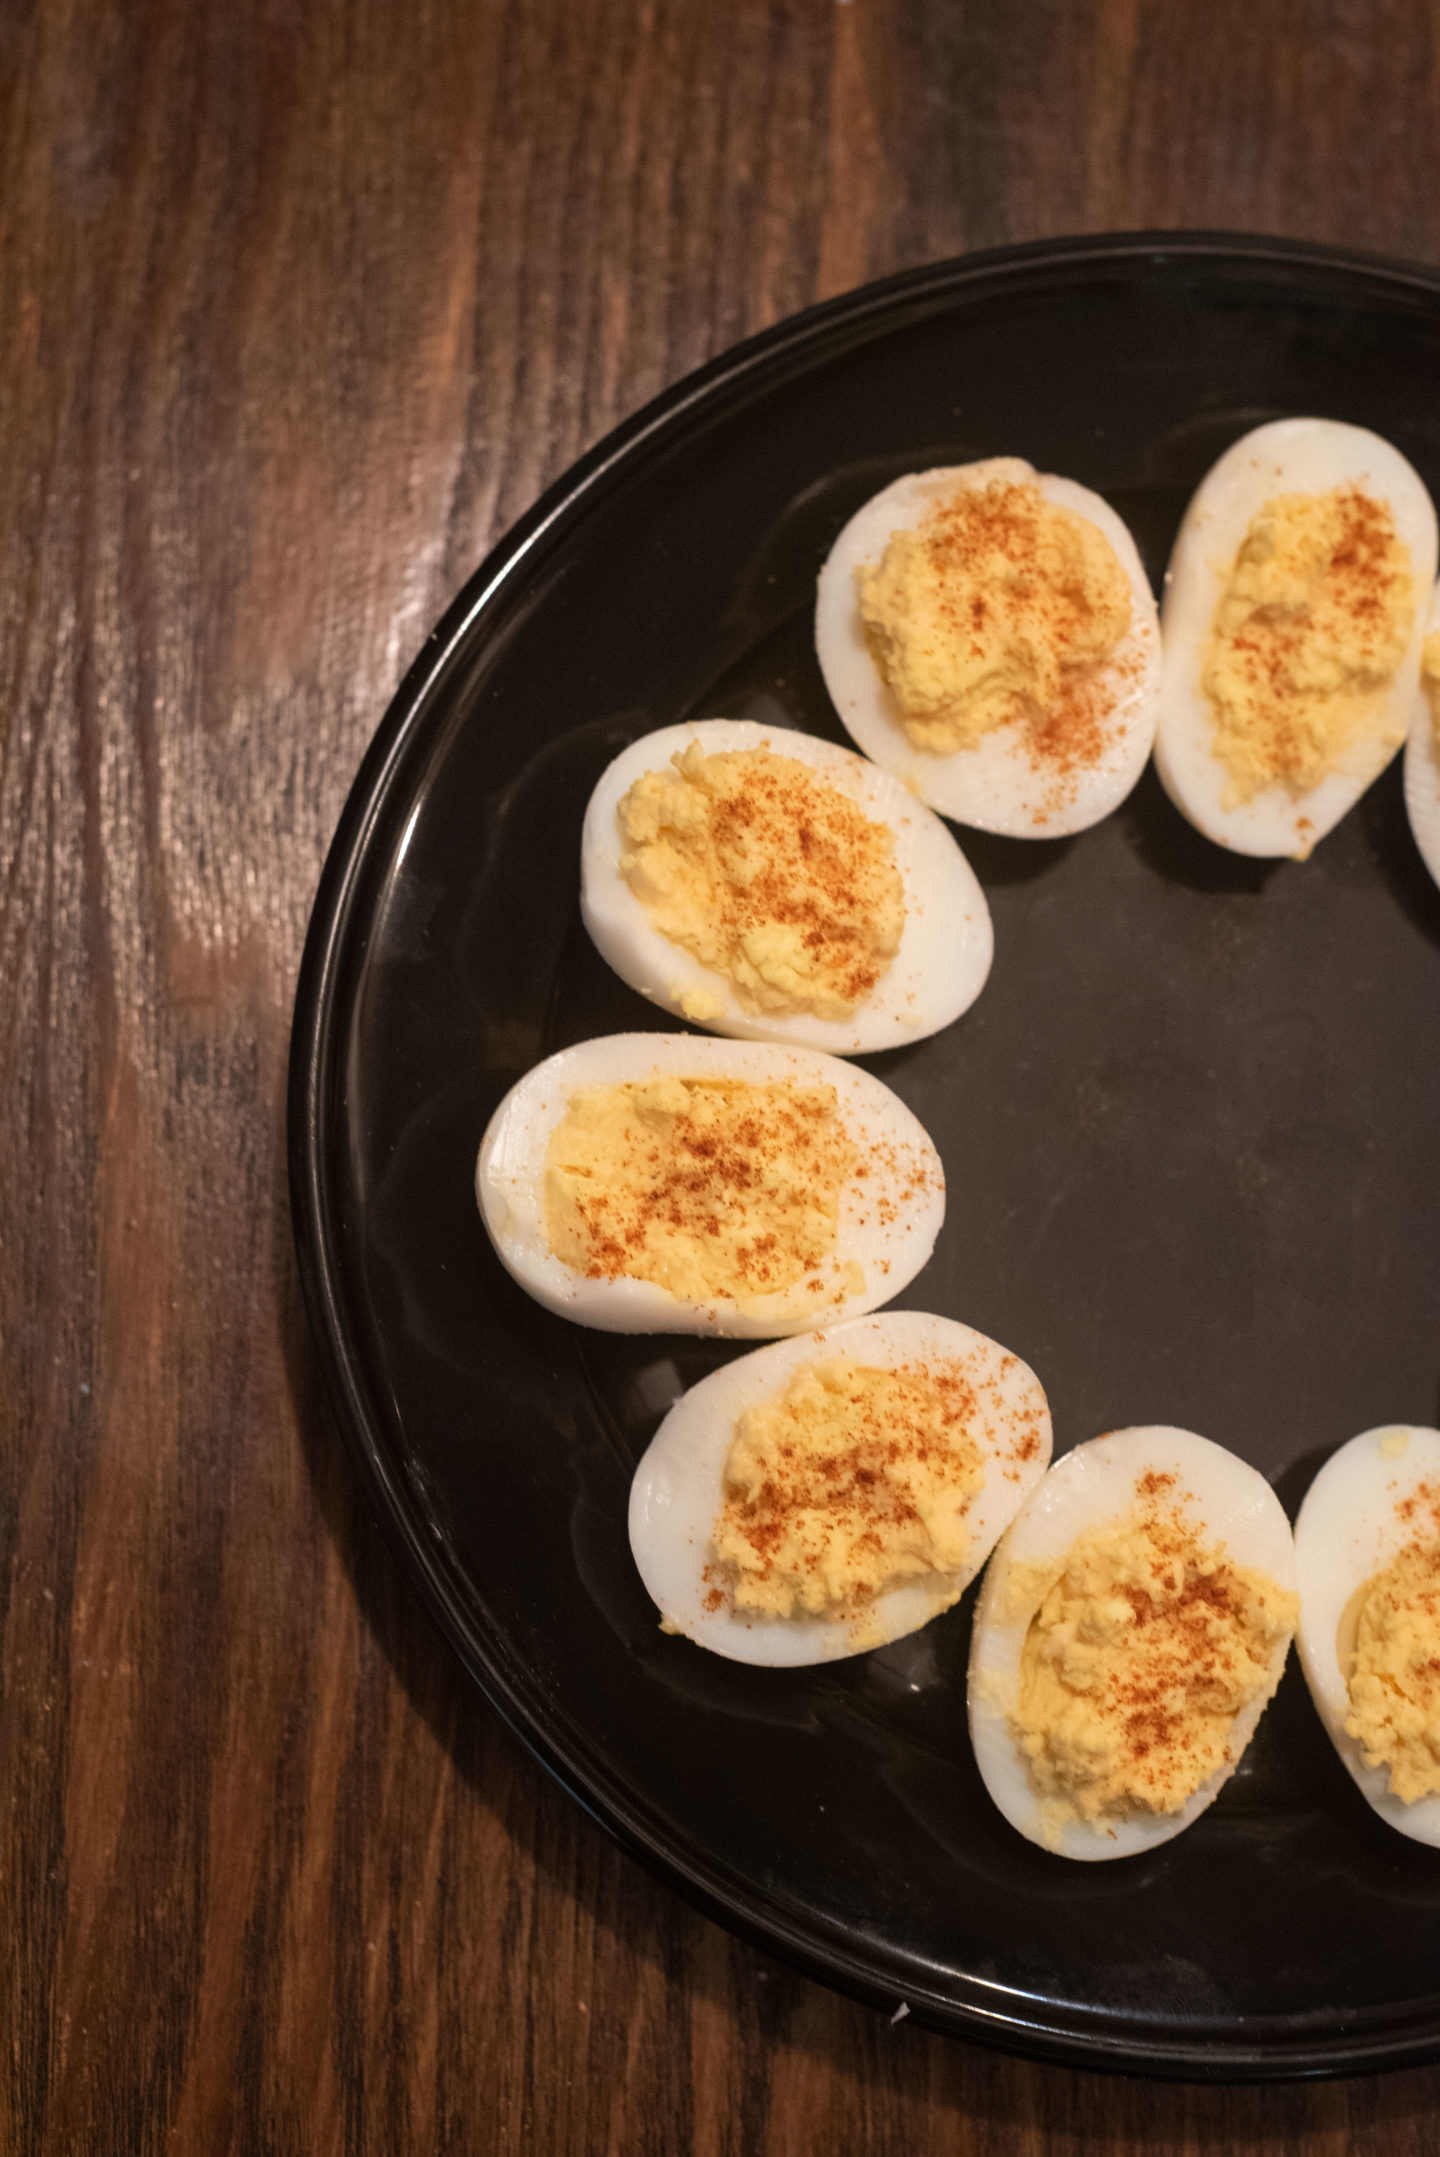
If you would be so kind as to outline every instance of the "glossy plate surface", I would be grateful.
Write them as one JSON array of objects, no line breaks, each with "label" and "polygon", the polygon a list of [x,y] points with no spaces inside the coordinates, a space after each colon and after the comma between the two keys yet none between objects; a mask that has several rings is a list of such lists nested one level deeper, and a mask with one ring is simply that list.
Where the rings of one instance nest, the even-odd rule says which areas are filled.
[{"label": "glossy plate surface", "polygon": [[[578,920],[578,843],[587,793],[609,759],[641,730],[714,713],[841,737],[812,655],[813,580],[832,536],[863,499],[906,469],[1014,453],[1102,492],[1131,524],[1157,586],[1185,499],[1218,452],[1262,419],[1312,411],[1376,428],[1440,487],[1440,277],[1263,242],[1145,238],[1037,248],[922,270],[811,312],[715,363],[620,430],[548,495],[485,564],[428,643],[378,732],[335,839],[305,953],[291,1065],[291,1181],[305,1292],[327,1384],[354,1460],[403,1566],[475,1681],[578,1800],[709,1911],[844,1988],[962,2034],[1091,2065],[1215,2077],[1340,2071],[1440,2056],[1440,1856],[1384,1829],[1351,1786],[1292,1667],[1238,1776],[1198,1826],[1146,1858],[1081,1868],[1024,1844],[988,1804],[965,1737],[964,1681],[973,1595],[919,1636],[840,1666],[774,1673],[728,1664],[660,1631],[627,1551],[630,1471],[673,1397],[739,1346],[583,1332],[531,1305],[490,1253],[471,1195],[476,1144],[498,1098],[534,1061],[584,1035],[666,1023],[597,959]],[[1381,1421],[1436,1422],[1440,1278],[1440,899],[1413,849],[1395,768],[1306,865],[1239,861],[1201,841],[1146,778],[1121,814],[1072,840],[1035,844],[959,834],[995,915],[996,967],[979,1003],[944,1035],[868,1061],[927,1124],[947,1165],[951,1209],[934,1258],[904,1300],[995,1336],[1033,1365],[1050,1394],[1058,1451],[1117,1424],[1179,1423],[1237,1449],[1273,1480],[1292,1516],[1317,1465],[1342,1440]]]}]

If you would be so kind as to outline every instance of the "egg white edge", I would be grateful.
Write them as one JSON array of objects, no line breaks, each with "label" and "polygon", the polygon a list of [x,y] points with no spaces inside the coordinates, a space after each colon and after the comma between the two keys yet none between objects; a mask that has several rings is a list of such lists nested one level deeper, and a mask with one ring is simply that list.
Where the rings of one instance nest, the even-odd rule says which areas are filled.
[{"label": "egg white edge", "polygon": [[[1319,493],[1350,482],[1361,482],[1390,503],[1422,594],[1436,577],[1436,515],[1424,484],[1400,452],[1378,435],[1347,423],[1298,418],[1269,423],[1243,436],[1211,467],[1187,507],[1167,568],[1161,606],[1164,680],[1155,754],[1157,773],[1176,808],[1213,843],[1248,856],[1301,858],[1332,830],[1398,751],[1361,740],[1344,761],[1301,798],[1277,781],[1230,811],[1220,807],[1230,776],[1213,749],[1214,711],[1201,686],[1202,667],[1217,606],[1253,516],[1277,492]],[[1423,600],[1392,692],[1403,720],[1416,696],[1425,613]],[[1300,485],[1292,461],[1301,453],[1316,459]]]},{"label": "egg white edge", "polygon": [[[1052,1430],[1044,1391],[1032,1370],[1010,1351],[960,1322],[928,1313],[900,1311],[847,1320],[749,1352],[701,1380],[669,1410],[637,1467],[627,1513],[632,1553],[651,1601],[697,1644],[732,1660],[754,1665],[792,1667],[853,1656],[910,1634],[953,1605],[984,1563],[995,1542],[1043,1473],[1050,1457]],[[728,1607],[697,1615],[682,1608],[690,1593],[700,1602],[699,1584],[723,1494],[723,1469],[738,1417],[772,1396],[804,1365],[841,1355],[886,1369],[913,1362],[979,1361],[987,1381],[1000,1395],[977,1398],[977,1436],[986,1450],[1005,1451],[1005,1411],[1023,1405],[1038,1407],[1041,1443],[1035,1460],[1014,1462],[1015,1479],[990,1473],[970,1504],[972,1543],[961,1571],[934,1581],[905,1583],[877,1599],[858,1626],[837,1621],[742,1617]],[[705,1471],[703,1486],[691,1481],[697,1451]],[[689,1508],[676,1513],[689,1489]]]},{"label": "egg white edge", "polygon": [[[581,846],[581,909],[585,926],[602,957],[636,991],[682,1019],[681,998],[696,990],[725,1000],[722,1013],[693,1023],[732,1038],[791,1043],[839,1054],[873,1053],[936,1033],[968,1009],[986,983],[993,955],[993,928],[984,892],[952,834],[901,782],[855,752],[796,731],[755,722],[714,719],[673,725],[644,736],[615,758],[596,785],[586,812]],[[747,1011],[729,979],[662,934],[618,870],[617,809],[628,788],[647,772],[669,770],[672,757],[698,738],[706,755],[769,747],[804,762],[894,833],[896,862],[905,888],[906,916],[899,949],[872,995],[845,1021]],[[916,1023],[906,1013],[933,994],[938,1016]]]},{"label": "egg white edge", "polygon": [[[732,1338],[773,1339],[871,1311],[900,1293],[927,1262],[945,1215],[945,1184],[938,1152],[917,1118],[882,1081],[851,1063],[794,1045],[727,1041],[706,1037],[638,1032],[599,1037],[559,1052],[526,1074],[504,1097],[489,1121],[477,1156],[475,1189],[483,1222],[501,1262],[534,1299],[558,1315],[602,1331],[702,1334]],[[779,1079],[834,1086],[851,1132],[878,1110],[895,1123],[897,1143],[924,1160],[928,1182],[897,1214],[887,1275],[866,1267],[867,1290],[830,1309],[794,1308],[793,1290],[758,1300],[744,1311],[722,1302],[709,1306],[687,1303],[651,1282],[624,1278],[601,1282],[586,1280],[553,1256],[544,1227],[543,1186],[545,1149],[575,1087],[688,1075],[731,1075],[759,1083]],[[838,1246],[842,1255],[859,1205],[873,1206],[883,1176],[873,1168],[860,1197],[851,1189],[841,1193]],[[577,1307],[599,1301],[603,1315]]]},{"label": "egg white edge", "polygon": [[[1404,789],[1407,812],[1414,840],[1433,879],[1440,886],[1440,753],[1437,749],[1433,716],[1422,688],[1417,683],[1413,716],[1405,745]],[[1436,587],[1426,620],[1425,634],[1440,629],[1440,586]]]},{"label": "egg white edge", "polygon": [[1056,1579],[1076,1532],[1070,1512],[1075,1492],[1094,1491],[1088,1526],[1119,1518],[1132,1509],[1137,1472],[1157,1464],[1177,1470],[1185,1486],[1174,1498],[1210,1541],[1223,1543],[1233,1561],[1265,1572],[1284,1589],[1296,1586],[1293,1544],[1288,1520],[1273,1490],[1256,1469],[1207,1438],[1171,1426],[1138,1426],[1113,1432],[1077,1447],[1056,1463],[1028,1500],[993,1554],[977,1606],[969,1672],[969,1727],[980,1776],[998,1808],[1015,1829],[1051,1854],[1082,1861],[1102,1861],[1148,1852],[1182,1832],[1209,1807],[1238,1764],[1283,1673],[1290,1640],[1275,1658],[1270,1688],[1235,1719],[1225,1761],[1175,1815],[1115,1820],[1103,1826],[1079,1820],[1064,1822],[1057,1847],[1043,1840],[1039,1826],[1040,1803],[1017,1751],[1007,1716],[1018,1695],[1021,1656],[1031,1620],[1043,1597],[1032,1598],[1017,1614],[1001,1614],[1012,1566],[1053,1565]]},{"label": "egg white edge", "polygon": [[[1388,1824],[1410,1838],[1440,1848],[1440,1795],[1406,1803],[1389,1792],[1387,1768],[1366,1766],[1360,1745],[1343,1727],[1350,1707],[1347,1685],[1339,1664],[1337,1637],[1342,1614],[1354,1591],[1388,1564],[1409,1539],[1394,1517],[1394,1505],[1424,1480],[1440,1480],[1440,1431],[1427,1427],[1392,1424],[1373,1427],[1342,1445],[1321,1468],[1303,1501],[1294,1528],[1302,1612],[1298,1643],[1302,1669],[1315,1707],[1343,1763],[1373,1810]],[[1341,1562],[1320,1547],[1321,1523],[1337,1515],[1344,1522]],[[1387,1489],[1382,1519],[1374,1503],[1377,1461]],[[1406,1446],[1400,1455],[1388,1458],[1381,1448],[1403,1432]]]},{"label": "egg white edge", "polygon": [[[863,505],[838,534],[820,574],[816,611],[816,648],[826,685],[841,721],[861,749],[939,812],[971,827],[1024,838],[1059,838],[1085,829],[1116,809],[1138,781],[1150,753],[1160,708],[1161,642],[1155,598],[1132,536],[1116,512],[1096,493],[1058,475],[1039,474],[1023,459],[998,458],[904,475]],[[875,665],[863,627],[855,586],[856,567],[878,563],[891,536],[980,472],[1006,482],[1035,481],[1044,497],[1085,517],[1110,541],[1132,588],[1131,628],[1100,674],[1120,677],[1110,716],[1113,741],[1105,765],[1073,774],[1074,793],[1067,803],[1050,805],[1057,776],[1028,762],[1024,721],[1011,722],[983,738],[975,748],[940,757],[915,748],[905,734],[896,701]],[[1004,803],[997,812],[982,804],[987,791]]]}]

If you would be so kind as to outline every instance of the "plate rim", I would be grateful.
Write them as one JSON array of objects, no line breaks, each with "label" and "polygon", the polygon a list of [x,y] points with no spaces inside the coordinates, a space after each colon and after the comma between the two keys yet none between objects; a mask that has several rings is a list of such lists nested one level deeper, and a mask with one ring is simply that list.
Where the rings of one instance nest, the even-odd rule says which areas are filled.
[{"label": "plate rim", "polygon": [[[343,1065],[336,1051],[370,846],[412,744],[455,669],[515,589],[515,580],[653,440],[783,360],[795,363],[843,323],[855,328],[988,282],[996,287],[1042,271],[1101,270],[1143,258],[1221,268],[1239,262],[1329,272],[1440,298],[1440,269],[1400,258],[1251,232],[1143,230],[1062,237],[982,250],[903,270],[792,314],[703,363],[641,406],[568,466],[500,537],[461,587],[409,665],[365,749],[331,840],[312,905],[296,984],[286,1091],[288,1189],[302,1303],[328,1409],[358,1477],[365,1499],[413,1593],[472,1683],[563,1792],[628,1852],[717,1923],[838,1990],[880,2009],[903,2003],[923,2027],[1076,2069],[1205,2082],[1313,2079],[1425,2064],[1440,2057],[1440,1992],[1431,2016],[1370,2009],[1343,2036],[1287,2035],[1285,2027],[1314,2017],[1281,2017],[1245,2038],[1223,2017],[1150,2037],[1127,2026],[1130,2014],[1097,2010],[1094,2027],[1048,2003],[1030,2015],[1018,1990],[1003,2009],[880,1978],[874,1959],[847,1946],[842,1925],[825,1938],[812,1920],[802,1924],[769,1891],[676,1848],[576,1734],[536,1720],[503,1631],[473,1597],[464,1608],[387,1457],[384,1421],[366,1381],[365,1353],[347,1310],[326,1169],[343,1126]],[[476,1630],[484,1633],[485,1656],[470,1649]]]}]

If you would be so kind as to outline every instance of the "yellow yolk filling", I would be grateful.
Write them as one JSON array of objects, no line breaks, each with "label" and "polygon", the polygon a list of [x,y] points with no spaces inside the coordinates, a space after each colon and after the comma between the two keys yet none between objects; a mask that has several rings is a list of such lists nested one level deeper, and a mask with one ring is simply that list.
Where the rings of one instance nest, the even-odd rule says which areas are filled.
[{"label": "yellow yolk filling", "polygon": [[1221,1547],[1204,1545],[1181,1512],[1162,1501],[1173,1476],[1142,1478],[1138,1511],[1090,1530],[1071,1547],[1059,1579],[1027,1567],[1011,1582],[1010,1597],[1022,1609],[1041,1597],[1023,1648],[1018,1701],[1010,1721],[1053,1835],[1068,1818],[1094,1822],[1121,1815],[1176,1813],[1225,1761],[1234,1720],[1250,1704],[1271,1694],[1298,1617],[1298,1598],[1261,1573],[1232,1564]]},{"label": "yellow yolk filling", "polygon": [[1440,1544],[1409,1546],[1367,1584],[1359,1611],[1348,1685],[1352,1711],[1344,1727],[1361,1744],[1368,1767],[1388,1767],[1390,1793],[1407,1803],[1440,1792]]},{"label": "yellow yolk filling", "polygon": [[1390,508],[1352,485],[1318,495],[1285,495],[1265,502],[1248,528],[1217,609],[1200,679],[1215,713],[1214,747],[1229,776],[1223,806],[1231,809],[1277,781],[1299,797],[1319,783],[1359,741],[1398,747],[1406,726],[1385,695],[1404,657],[1414,625],[1416,590],[1409,553],[1398,535]]},{"label": "yellow yolk filling", "polygon": [[1426,635],[1422,649],[1422,686],[1429,706],[1437,752],[1440,752],[1440,629]]},{"label": "yellow yolk filling", "polygon": [[[915,747],[942,755],[975,747],[988,733],[1012,720],[1052,717],[1079,677],[1087,677],[1116,651],[1131,624],[1132,596],[1129,580],[1106,536],[1086,518],[1046,500],[1034,482],[996,482],[959,490],[912,529],[894,532],[877,567],[859,574],[860,611],[876,662],[897,701],[905,732]],[[1070,750],[1079,755],[1094,721],[1078,710],[1072,721]]]},{"label": "yellow yolk filling", "polygon": [[[966,1509],[985,1479],[979,1449],[966,1426],[976,1409],[974,1394],[956,1369],[922,1367],[885,1370],[838,1360],[802,1367],[779,1394],[740,1417],[724,1470],[725,1500],[712,1536],[736,1609],[781,1618],[799,1615],[844,1618],[903,1581],[952,1574],[963,1564],[969,1542]],[[951,1583],[936,1608],[947,1607],[961,1591]]]},{"label": "yellow yolk filling", "polygon": [[651,1281],[678,1297],[704,1304],[720,1297],[745,1304],[804,1284],[814,1298],[839,1303],[865,1288],[860,1266],[835,1260],[841,1190],[858,1162],[832,1086],[701,1078],[662,1079],[577,1089],[548,1143],[544,1182],[545,1223],[552,1250],[564,1263],[590,1278],[631,1277]]},{"label": "yellow yolk filling", "polygon": [[696,741],[672,760],[674,771],[645,773],[619,804],[620,870],[659,931],[733,982],[739,1000],[747,1010],[843,1019],[874,989],[899,947],[906,913],[892,834],[800,761],[762,749],[706,755]]}]

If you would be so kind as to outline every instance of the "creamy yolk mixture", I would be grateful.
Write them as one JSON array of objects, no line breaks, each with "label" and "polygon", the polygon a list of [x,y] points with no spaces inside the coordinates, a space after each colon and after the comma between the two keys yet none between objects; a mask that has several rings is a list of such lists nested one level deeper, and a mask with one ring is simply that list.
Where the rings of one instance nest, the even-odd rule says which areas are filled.
[{"label": "creamy yolk mixture", "polygon": [[1095,715],[1082,702],[1065,709],[1070,692],[1115,652],[1131,624],[1132,596],[1128,578],[1106,536],[1085,518],[1047,501],[1034,483],[992,481],[981,487],[961,488],[914,527],[893,534],[878,566],[859,575],[859,606],[874,657],[899,706],[906,735],[916,747],[941,755],[975,747],[988,733],[1014,719],[1049,720],[1060,729],[1048,749],[1055,761],[1085,761],[1096,731]]},{"label": "creamy yolk mixture", "polygon": [[1173,1499],[1174,1476],[1150,1472],[1138,1483],[1136,1511],[1087,1532],[1071,1547],[1058,1580],[1024,1568],[1009,1590],[1023,1608],[1043,1596],[1026,1638],[1013,1729],[1055,1834],[1066,1819],[1177,1812],[1224,1762],[1234,1718],[1258,1698],[1267,1698],[1279,1676],[1278,1648],[1292,1636],[1298,1617],[1298,1598],[1261,1573],[1232,1564],[1221,1547],[1204,1545]]},{"label": "creamy yolk mixture", "polygon": [[1388,1768],[1390,1793],[1408,1803],[1440,1791],[1440,1543],[1409,1546],[1366,1585],[1358,1613],[1354,1650],[1347,1679],[1352,1709],[1344,1727],[1362,1746],[1367,1766]]},{"label": "creamy yolk mixture", "polygon": [[900,945],[906,913],[892,834],[800,761],[762,749],[706,755],[697,741],[672,760],[674,771],[644,773],[620,803],[621,872],[659,931],[731,981],[746,1010],[844,1019],[874,989]]},{"label": "creamy yolk mixture", "polygon": [[1422,648],[1422,686],[1429,706],[1437,751],[1440,751],[1440,629],[1427,635]]},{"label": "creamy yolk mixture", "polygon": [[1397,533],[1389,506],[1351,485],[1320,495],[1286,494],[1265,503],[1250,524],[1217,609],[1200,681],[1215,710],[1215,750],[1229,777],[1223,806],[1233,809],[1273,782],[1282,782],[1298,797],[1318,784],[1360,739],[1398,746],[1406,727],[1385,697],[1408,647],[1414,622],[1416,590],[1409,553]]},{"label": "creamy yolk mixture", "polygon": [[653,1282],[681,1298],[703,1303],[726,1297],[742,1304],[805,1284],[813,1295],[839,1302],[864,1289],[863,1272],[854,1262],[835,1264],[840,1192],[858,1162],[832,1086],[703,1078],[664,1078],[576,1090],[548,1144],[544,1184],[545,1225],[553,1251],[564,1263],[590,1278],[635,1277]]},{"label": "creamy yolk mixture", "polygon": [[725,1465],[725,1502],[713,1532],[713,1546],[737,1609],[780,1618],[798,1615],[844,1618],[904,1580],[952,1573],[963,1563],[969,1540],[965,1512],[984,1479],[980,1452],[966,1425],[975,1414],[975,1397],[959,1371],[941,1366],[884,1370],[838,1360],[802,1367],[776,1397],[741,1416]]}]

